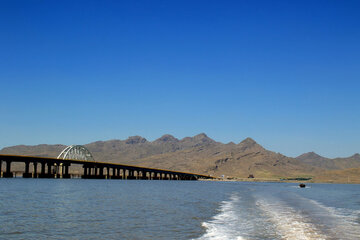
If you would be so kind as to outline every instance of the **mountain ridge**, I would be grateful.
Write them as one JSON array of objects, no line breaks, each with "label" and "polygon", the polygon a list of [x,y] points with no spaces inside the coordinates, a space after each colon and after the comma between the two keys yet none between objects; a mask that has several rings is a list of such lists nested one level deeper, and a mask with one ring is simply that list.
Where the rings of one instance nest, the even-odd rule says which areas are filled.
[{"label": "mountain ridge", "polygon": [[[213,140],[204,133],[201,133],[191,137],[186,137],[179,139],[169,134],[165,134],[157,139],[150,141],[140,136],[131,136],[124,140],[113,139],[111,140],[93,142],[83,145],[88,148],[97,161],[110,162],[182,171],[213,175],[214,176],[224,176],[247,178],[250,174],[256,177],[273,178],[278,178],[302,176],[315,176],[326,171],[337,170],[343,170],[349,168],[360,168],[360,154],[355,154],[348,158],[339,158],[331,159],[325,158],[313,152],[305,153],[295,158],[288,157],[282,154],[271,151],[266,149],[251,138],[247,138],[236,144],[232,142],[226,144]],[[0,150],[0,154],[29,155],[47,157],[56,157],[67,146],[60,144],[49,145],[45,144],[41,144],[33,146],[19,145],[4,148]]]}]

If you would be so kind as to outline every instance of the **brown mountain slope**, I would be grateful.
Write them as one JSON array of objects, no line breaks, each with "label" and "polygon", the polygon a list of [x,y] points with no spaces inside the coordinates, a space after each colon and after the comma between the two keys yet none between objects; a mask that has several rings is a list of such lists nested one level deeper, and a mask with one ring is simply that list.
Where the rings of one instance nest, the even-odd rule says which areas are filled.
[{"label": "brown mountain slope", "polygon": [[55,145],[40,144],[35,146],[19,145],[10,147],[6,147],[1,150],[0,154],[17,155],[31,156],[48,157],[57,157],[60,153],[66,146],[67,145],[63,145],[59,144]]},{"label": "brown mountain slope", "polygon": [[360,168],[360,155],[358,154],[354,154],[353,156],[346,158],[339,158],[331,159],[323,157],[313,152],[309,152],[311,153],[306,153],[301,155],[296,158],[297,159],[307,164],[327,170],[336,170],[352,168]]},{"label": "brown mountain slope", "polygon": [[302,175],[306,173],[309,174],[315,172],[317,169],[307,165],[296,159],[290,158],[277,153],[272,152],[265,149],[253,140],[249,138],[238,144],[217,144],[191,148],[175,152],[171,152],[164,154],[154,155],[149,157],[137,159],[127,163],[132,163],[136,165],[141,165],[150,167],[171,169],[175,170],[196,172],[204,174],[210,174],[215,176],[219,176],[223,175],[235,177],[248,177],[251,173],[257,177],[267,178],[272,177],[285,177]]},{"label": "brown mountain slope", "polygon": [[161,154],[203,146],[220,144],[222,143],[217,143],[202,133],[193,137],[187,137],[181,140],[179,140],[170,135],[165,135],[152,142],[147,141],[146,139],[139,136],[130,137],[123,141],[119,140],[101,141],[92,143],[85,145],[90,151],[93,154],[94,158],[102,161],[122,163],[132,164],[135,160]]},{"label": "brown mountain slope", "polygon": [[[296,158],[287,157],[281,154],[266,150],[252,139],[248,138],[238,144],[231,143],[225,144],[214,141],[203,133],[192,137],[187,137],[180,140],[170,135],[165,135],[151,142],[139,136],[134,136],[124,140],[114,140],[94,142],[84,145],[90,150],[97,161],[111,162],[181,171],[209,174],[216,176],[224,175],[234,177],[248,177],[251,173],[257,178],[269,178],[294,177],[308,175],[313,176],[330,169],[340,169],[360,166],[360,156],[357,154],[350,158],[326,159],[314,153],[305,154]],[[56,157],[67,146],[63,145],[48,145],[26,146],[21,145],[1,149],[0,154],[11,154],[41,156]],[[19,170],[23,170],[22,166]]]},{"label": "brown mountain slope", "polygon": [[318,162],[328,160],[328,158],[323,157],[314,152],[307,152],[309,153],[305,153],[295,158],[302,161],[308,163]]}]

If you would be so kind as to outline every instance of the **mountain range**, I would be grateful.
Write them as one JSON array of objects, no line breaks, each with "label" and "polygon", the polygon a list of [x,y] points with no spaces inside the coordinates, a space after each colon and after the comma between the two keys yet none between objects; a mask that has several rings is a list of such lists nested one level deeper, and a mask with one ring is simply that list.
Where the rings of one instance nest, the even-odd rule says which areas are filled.
[{"label": "mountain range", "polygon": [[[356,154],[347,158],[339,158],[331,159],[323,157],[313,152],[306,153],[294,158],[270,151],[264,148],[251,138],[247,138],[237,144],[231,142],[226,144],[218,142],[201,133],[195,136],[179,139],[167,134],[153,141],[148,141],[140,136],[132,136],[125,140],[114,140],[93,142],[85,145],[97,161],[118,163],[148,167],[190,172],[215,176],[225,176],[231,178],[248,178],[251,174],[257,179],[288,179],[309,177],[314,181],[329,182],[360,182],[360,155]],[[53,145],[42,144],[34,146],[21,145],[2,148],[0,154],[27,155],[32,156],[55,157],[67,146],[61,144]]]}]

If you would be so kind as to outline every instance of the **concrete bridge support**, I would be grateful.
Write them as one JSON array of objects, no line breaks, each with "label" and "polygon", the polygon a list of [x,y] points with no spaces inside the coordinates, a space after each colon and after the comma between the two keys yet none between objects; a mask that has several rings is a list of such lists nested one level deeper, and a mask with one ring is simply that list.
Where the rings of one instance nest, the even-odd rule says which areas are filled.
[{"label": "concrete bridge support", "polygon": [[54,178],[61,178],[62,176],[63,169],[62,168],[62,164],[58,163],[55,163],[53,166],[53,170]]},{"label": "concrete bridge support", "polygon": [[99,179],[105,179],[106,177],[104,174],[104,167],[99,166],[98,168],[99,170],[99,175],[96,177]]},{"label": "concrete bridge support", "polygon": [[136,179],[135,175],[134,174],[134,170],[128,170],[128,174],[127,179],[131,180]]},{"label": "concrete bridge support", "polygon": [[152,179],[153,180],[160,180],[160,173],[156,172],[154,172]]},{"label": "concrete bridge support", "polygon": [[91,178],[92,166],[84,164],[83,167],[83,175],[80,177],[86,179]]},{"label": "concrete bridge support", "polygon": [[43,162],[41,164],[41,171],[39,175],[39,178],[45,178],[46,176],[45,170],[46,164],[47,163]]},{"label": "concrete bridge support", "polygon": [[13,173],[11,171],[11,163],[13,162],[9,161],[5,161],[6,165],[6,172],[3,173],[3,177],[6,178],[11,178],[13,177]]},{"label": "concrete bridge support", "polygon": [[71,178],[70,173],[69,175],[69,170],[70,164],[65,164],[63,165],[62,178],[67,178],[65,179]]},{"label": "concrete bridge support", "polygon": [[84,177],[88,175],[88,168],[85,164],[83,167],[83,173],[82,178],[86,178]]},{"label": "concrete bridge support", "polygon": [[104,172],[104,168],[103,166],[91,165],[86,165],[86,163],[83,167],[84,171],[83,170],[83,174],[81,177],[85,179],[106,179],[107,177],[110,173],[111,172],[107,169],[108,171],[105,176]]},{"label": "concrete bridge support", "polygon": [[30,173],[30,167],[29,169],[30,162],[25,162],[25,172],[23,174],[23,178],[32,178],[32,173]]},{"label": "concrete bridge support", "polygon": [[106,167],[106,179],[110,179],[110,168],[108,167]]},{"label": "concrete bridge support", "polygon": [[112,173],[113,171],[112,177],[111,175],[111,179],[122,179],[122,175],[121,177],[120,172],[121,169],[117,167],[114,167]]},{"label": "concrete bridge support", "polygon": [[37,169],[37,165],[38,163],[37,162],[33,162],[33,178],[37,178],[38,176]]},{"label": "concrete bridge support", "polygon": [[47,173],[46,177],[49,178],[55,178],[55,173],[56,172],[52,171],[54,164],[53,164],[49,162],[47,164]]},{"label": "concrete bridge support", "polygon": [[141,173],[141,177],[138,179],[144,180],[148,180],[147,173],[147,171],[142,170]]}]

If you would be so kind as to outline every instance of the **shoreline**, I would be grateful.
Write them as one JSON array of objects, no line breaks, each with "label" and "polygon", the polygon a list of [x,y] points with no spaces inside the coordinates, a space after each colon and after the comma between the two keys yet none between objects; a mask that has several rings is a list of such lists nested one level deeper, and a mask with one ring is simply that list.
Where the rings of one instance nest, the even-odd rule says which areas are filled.
[{"label": "shoreline", "polygon": [[360,184],[360,181],[349,181],[351,182],[342,181],[330,180],[326,181],[308,180],[309,181],[291,180],[272,179],[268,178],[257,178],[252,179],[244,178],[240,178],[224,179],[219,178],[215,179],[201,179],[197,180],[200,181],[229,182],[251,182],[270,183],[298,183],[298,184],[302,183],[309,184],[314,183],[319,184],[317,183],[324,184]]}]

